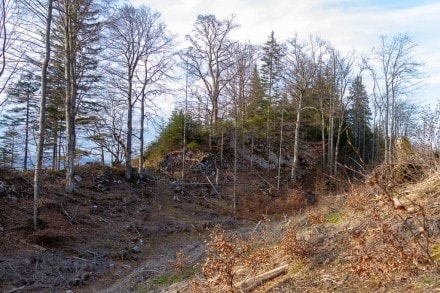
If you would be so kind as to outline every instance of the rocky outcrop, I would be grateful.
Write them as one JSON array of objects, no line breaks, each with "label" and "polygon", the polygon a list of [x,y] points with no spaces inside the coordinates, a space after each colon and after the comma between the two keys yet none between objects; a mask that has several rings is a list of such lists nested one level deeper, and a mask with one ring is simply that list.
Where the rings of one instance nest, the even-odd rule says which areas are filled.
[{"label": "rocky outcrop", "polygon": [[[246,147],[241,146],[237,148],[237,153],[242,157],[249,162],[252,162],[252,164],[264,169],[276,169],[278,165],[278,154],[271,152],[269,159],[269,161],[266,159],[254,153],[252,153],[250,149]],[[291,159],[285,156],[281,158],[281,165],[290,166],[291,166]],[[234,142],[232,139],[230,142],[230,146],[233,150],[234,146]]]}]

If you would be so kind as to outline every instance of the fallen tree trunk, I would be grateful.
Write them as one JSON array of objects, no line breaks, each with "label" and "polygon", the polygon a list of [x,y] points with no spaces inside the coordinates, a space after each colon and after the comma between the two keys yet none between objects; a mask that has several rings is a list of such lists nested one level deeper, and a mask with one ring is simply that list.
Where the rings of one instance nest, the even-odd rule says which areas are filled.
[{"label": "fallen tree trunk", "polygon": [[236,286],[245,292],[249,292],[253,290],[267,282],[279,276],[287,273],[288,269],[288,265],[287,264],[256,276],[250,279],[245,280],[237,284]]}]

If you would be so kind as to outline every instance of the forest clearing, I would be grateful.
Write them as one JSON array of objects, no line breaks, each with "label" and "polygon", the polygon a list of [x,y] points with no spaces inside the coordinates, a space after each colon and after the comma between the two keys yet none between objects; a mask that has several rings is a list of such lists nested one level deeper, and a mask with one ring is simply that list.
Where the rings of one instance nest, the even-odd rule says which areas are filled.
[{"label": "forest clearing", "polygon": [[[276,1],[266,11],[279,14],[268,22],[249,1],[235,0],[234,10],[246,3],[257,17],[255,25],[262,21],[270,27],[281,18],[289,20],[281,26],[283,40],[270,29],[265,42],[243,39],[239,18],[232,14],[220,17],[180,0],[164,12],[205,11],[195,15],[189,28],[181,22],[178,28],[187,30],[180,36],[170,31],[159,11],[135,1],[75,0],[3,0],[0,12],[0,292],[103,292],[440,292],[440,101],[422,91],[439,85],[436,39],[425,30],[426,25],[438,27],[439,2],[365,1],[359,6],[352,1],[301,1]],[[410,29],[434,44],[420,46],[408,32],[396,31],[395,21],[403,15],[424,21]],[[302,6],[322,11],[299,32],[290,15]],[[378,34],[375,44],[364,38],[378,21],[376,16],[388,15],[395,29]],[[339,43],[308,32],[317,24],[323,33],[340,26],[333,35]],[[369,13],[369,25],[361,29],[359,13]],[[354,28],[342,24],[355,18]],[[388,30],[387,20],[380,25]],[[289,9],[280,9],[289,2]],[[207,6],[219,4],[212,0]]]},{"label": "forest clearing", "polygon": [[[228,168],[221,169],[221,178],[217,185],[213,174],[210,183],[196,164],[188,167],[187,184],[179,182],[164,174],[149,174],[144,181],[130,183],[125,181],[123,168],[104,167],[95,163],[77,167],[78,190],[72,194],[66,194],[63,189],[64,174],[57,172],[44,173],[44,188],[40,208],[39,230],[32,230],[31,174],[21,174],[3,170],[1,174],[2,188],[0,222],[1,232],[0,291],[5,292],[63,292],[70,289],[74,292],[330,292],[338,291],[355,292],[377,291],[382,292],[434,292],[439,289],[440,205],[440,180],[438,164],[412,175],[403,169],[416,163],[412,161],[386,172],[380,166],[365,184],[338,183],[336,187],[310,164],[302,166],[314,180],[304,179],[294,188],[287,188],[281,196],[275,193],[276,180],[267,179],[268,170],[241,168],[237,173],[236,191],[237,203],[234,211],[232,175]],[[311,152],[304,162],[316,160],[319,155]],[[202,162],[206,155],[191,160]],[[173,162],[174,172],[182,167]]]}]

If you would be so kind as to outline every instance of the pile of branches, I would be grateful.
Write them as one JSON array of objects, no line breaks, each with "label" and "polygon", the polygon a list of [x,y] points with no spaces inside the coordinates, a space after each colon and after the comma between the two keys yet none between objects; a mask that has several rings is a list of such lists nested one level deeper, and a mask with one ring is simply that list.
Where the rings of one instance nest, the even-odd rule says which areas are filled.
[{"label": "pile of branches", "polygon": [[35,252],[27,252],[13,257],[2,257],[0,260],[0,289],[1,292],[13,292],[21,290],[32,291],[48,291],[53,292],[68,289],[76,286],[80,286],[84,285],[94,277],[94,272],[107,266],[105,259],[96,254],[90,252],[88,257],[72,257],[62,254],[58,254],[46,252],[39,253]]}]

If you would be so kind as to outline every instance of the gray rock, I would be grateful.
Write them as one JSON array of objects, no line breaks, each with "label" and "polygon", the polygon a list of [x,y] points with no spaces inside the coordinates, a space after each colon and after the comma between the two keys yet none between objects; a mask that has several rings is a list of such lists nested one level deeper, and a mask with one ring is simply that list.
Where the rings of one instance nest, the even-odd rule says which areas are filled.
[{"label": "gray rock", "polygon": [[79,175],[75,174],[74,176],[74,180],[78,183],[82,181],[82,177]]}]

